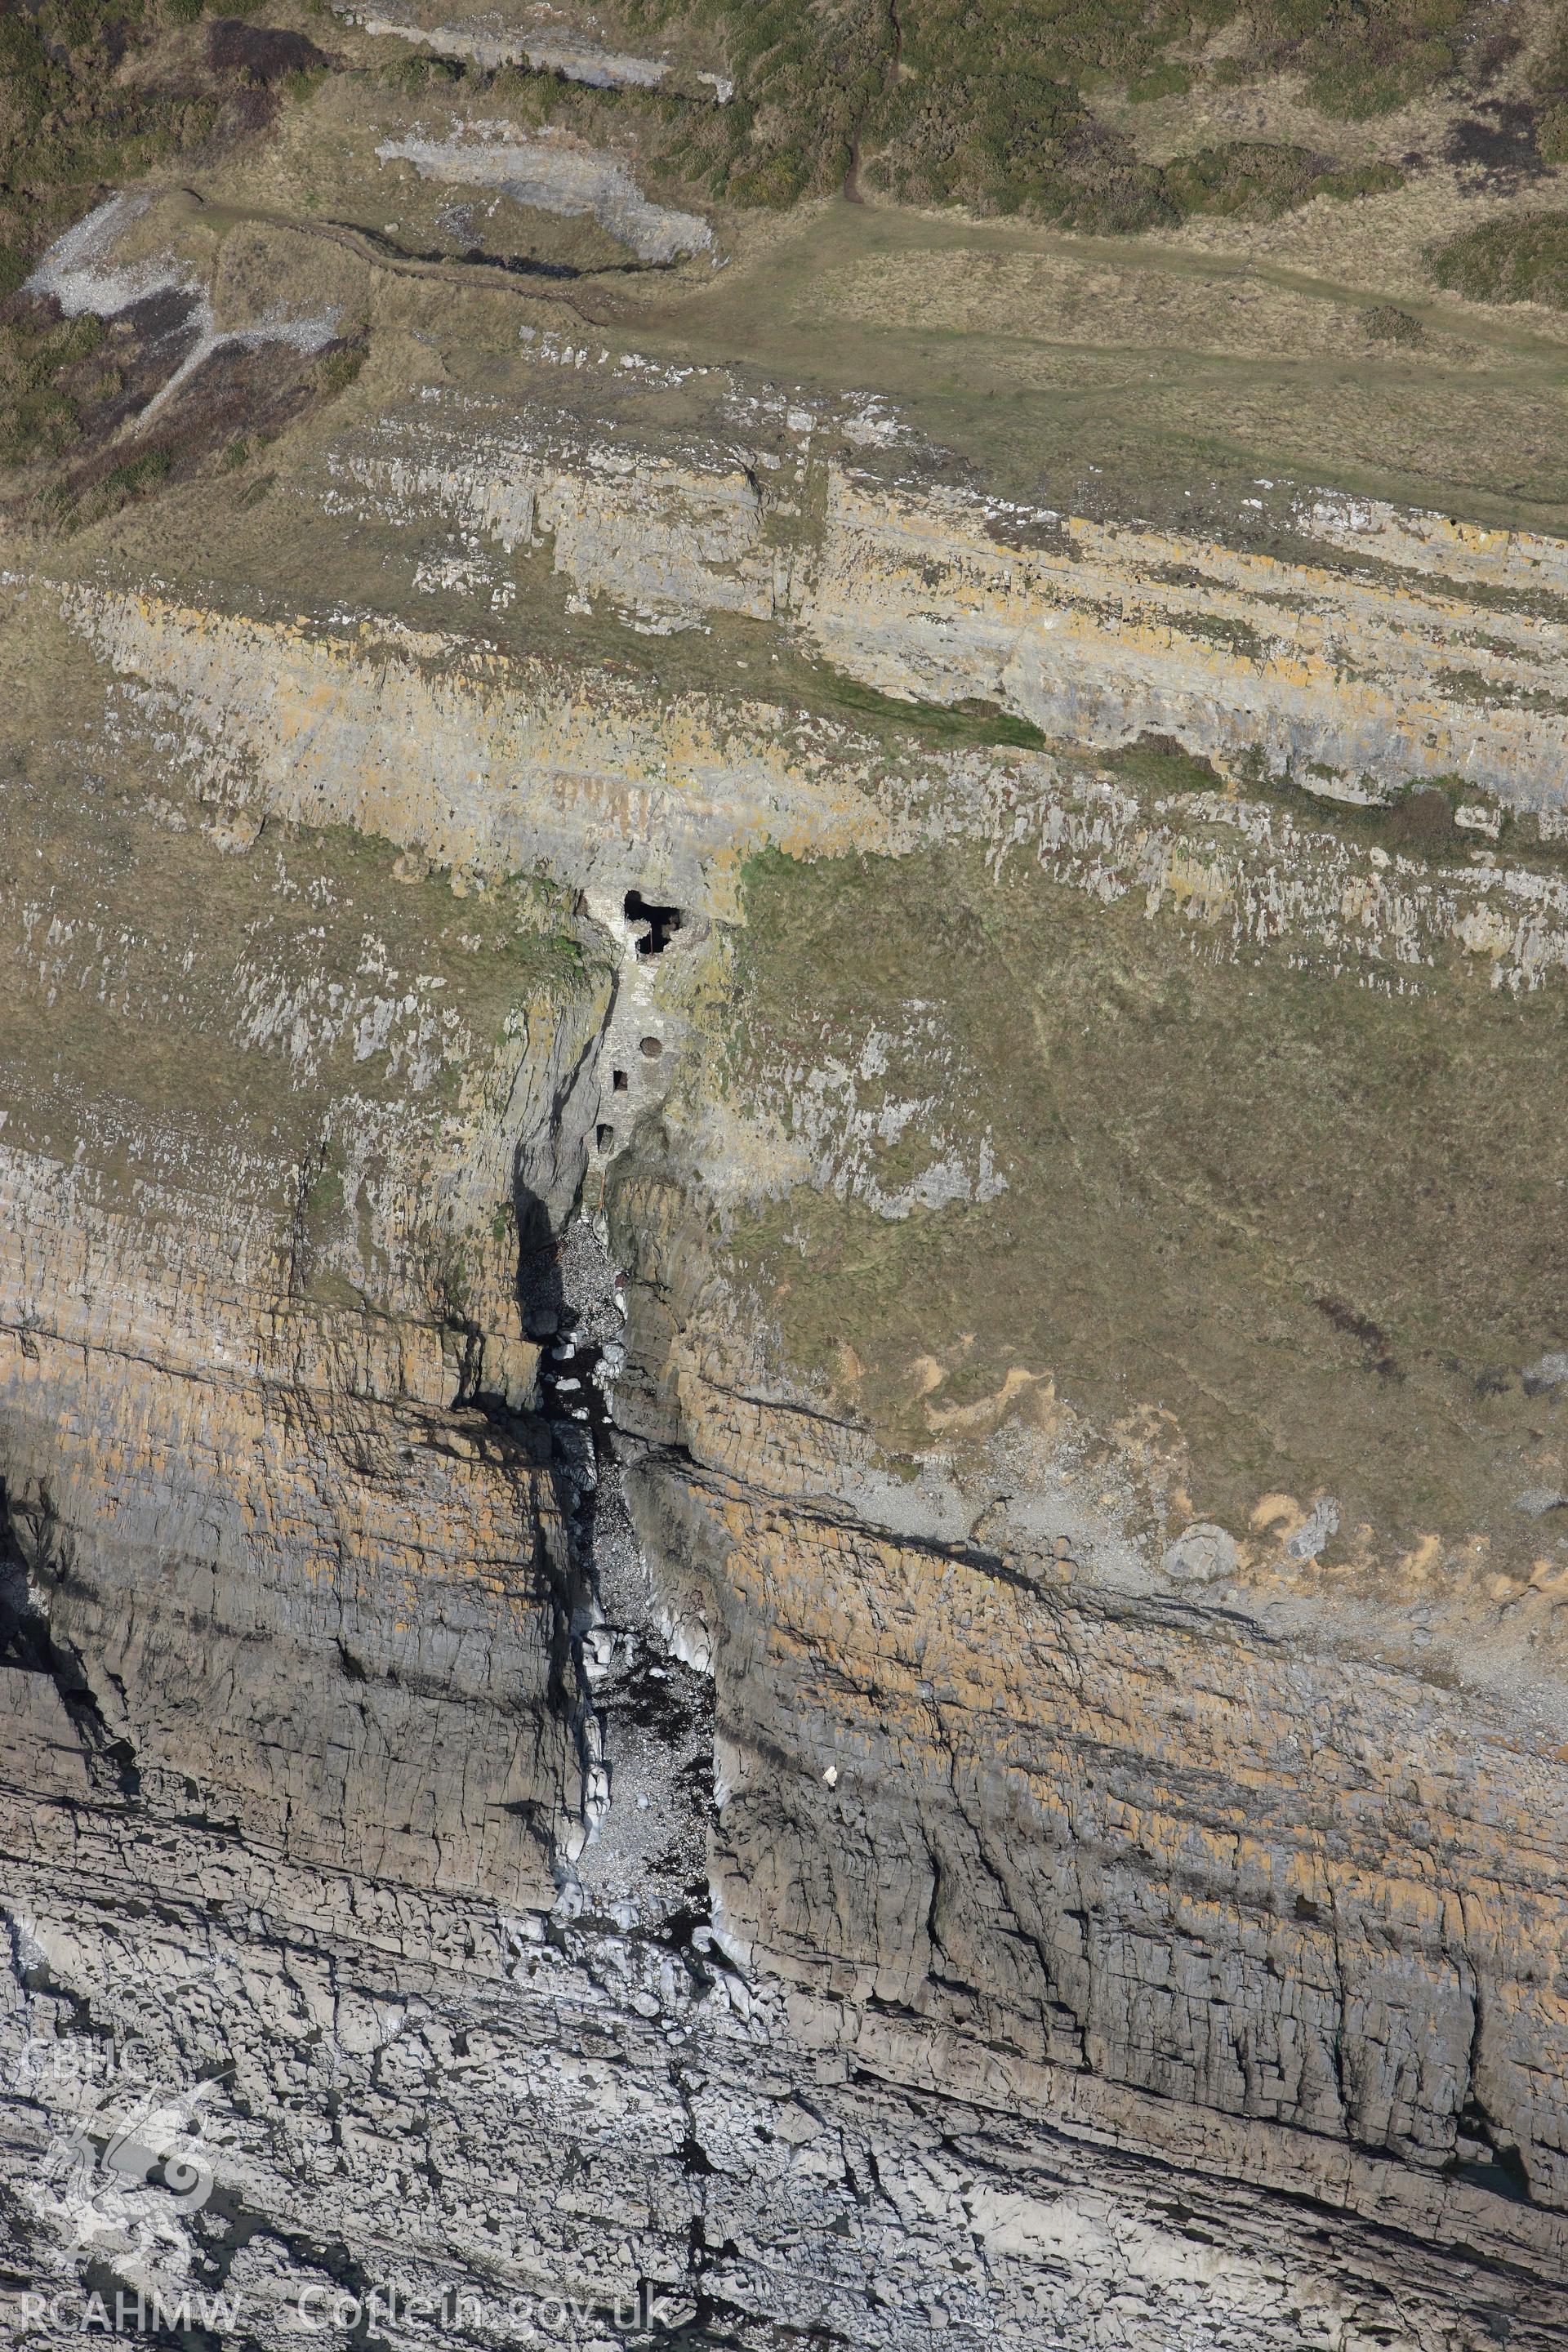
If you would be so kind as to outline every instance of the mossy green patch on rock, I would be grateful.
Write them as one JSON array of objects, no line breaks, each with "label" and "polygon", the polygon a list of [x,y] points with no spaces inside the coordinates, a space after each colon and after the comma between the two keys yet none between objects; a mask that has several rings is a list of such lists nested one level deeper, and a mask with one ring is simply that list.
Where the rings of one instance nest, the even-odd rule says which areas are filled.
[{"label": "mossy green patch on rock", "polygon": [[857,720],[874,720],[921,741],[952,746],[984,743],[1014,748],[1043,748],[1046,739],[1038,728],[984,699],[970,699],[952,704],[912,700],[888,695],[820,665],[827,682],[823,699],[828,710],[837,707],[854,714]]}]

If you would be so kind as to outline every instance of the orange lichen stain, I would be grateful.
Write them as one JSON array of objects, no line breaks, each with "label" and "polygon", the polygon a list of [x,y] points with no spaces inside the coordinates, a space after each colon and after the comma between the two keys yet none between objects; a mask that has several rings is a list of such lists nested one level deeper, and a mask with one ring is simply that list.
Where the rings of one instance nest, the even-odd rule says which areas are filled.
[{"label": "orange lichen stain", "polygon": [[1418,1537],[1413,1546],[1401,1556],[1397,1563],[1398,1569],[1406,1580],[1415,1584],[1425,1584],[1439,1563],[1442,1552],[1442,1540],[1436,1533]]},{"label": "orange lichen stain", "polygon": [[1304,1521],[1305,1514],[1296,1498],[1285,1493],[1270,1492],[1262,1496],[1250,1514],[1248,1524],[1257,1532],[1265,1534],[1275,1528],[1288,1534]]},{"label": "orange lichen stain", "polygon": [[989,1435],[1007,1419],[1026,1419],[1047,1429],[1054,1420],[1055,1392],[1053,1374],[1035,1373],[1016,1366],[1009,1370],[999,1390],[966,1407],[940,1408],[930,1404],[925,1407],[927,1421],[933,1433],[966,1436]]}]

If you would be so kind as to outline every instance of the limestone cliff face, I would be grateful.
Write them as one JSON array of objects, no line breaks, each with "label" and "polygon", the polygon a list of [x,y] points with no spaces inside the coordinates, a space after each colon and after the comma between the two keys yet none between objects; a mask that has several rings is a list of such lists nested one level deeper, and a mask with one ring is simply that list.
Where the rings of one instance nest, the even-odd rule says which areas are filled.
[{"label": "limestone cliff face", "polygon": [[976,511],[969,500],[909,500],[838,478],[831,483],[823,567],[805,619],[831,658],[880,687],[946,700],[994,695],[1053,733],[1107,744],[1165,731],[1228,770],[1252,761],[1265,772],[1316,772],[1369,793],[1423,776],[1455,775],[1523,809],[1556,806],[1566,716],[1557,706],[1563,646],[1563,616],[1473,604],[1463,591],[1507,585],[1517,595],[1521,572],[1551,599],[1559,593],[1555,564],[1514,554],[1511,544],[1465,546],[1450,580],[1423,539],[1418,569],[1393,533],[1373,576],[1329,572],[1308,561],[1289,565],[1173,534],[1116,530],[1062,517],[1056,547],[1030,547],[1027,518]]},{"label": "limestone cliff face", "polygon": [[[6,2224],[16,2277],[225,2286],[250,2300],[219,2341],[290,2341],[300,2296],[408,2275],[472,2294],[471,2341],[548,2341],[547,2298],[585,2297],[611,2340],[1035,2347],[1048,2342],[1455,2352],[1568,2342],[1568,2173],[1562,1908],[1567,1368],[1556,1209],[1568,1149],[1553,1091],[1568,929],[1562,871],[1561,549],[1334,500],[1301,506],[1297,559],[1010,509],[949,488],[872,415],[723,386],[733,443],[575,439],[542,395],[521,425],[443,393],[333,441],[289,481],[321,596],[238,595],[56,549],[11,572],[0,1302]],[[62,2168],[84,2095],[60,2049],[122,2050],[133,2028],[202,2112],[214,2194],[189,2209],[120,2181]],[[613,609],[625,645],[679,649],[679,692],[561,650]],[[340,577],[365,531],[393,611],[366,612]]]},{"label": "limestone cliff face", "polygon": [[[1028,1560],[1008,1541],[921,1528],[919,1498],[877,1491],[855,1433],[715,1360],[689,1229],[678,1225],[647,1262],[643,1322],[658,1365],[673,1307],[681,1374],[665,1407],[628,1388],[621,1407],[653,1443],[637,1486],[646,1538],[661,1559],[686,1562],[676,1603],[712,1643],[719,1696],[715,1890],[727,1936],[797,1986],[817,2029],[900,2077],[969,2086],[1222,2172],[1297,2189],[1432,2237],[1559,2265],[1566,2246],[1557,1864],[1542,1842],[1563,1801],[1558,1731],[1408,1671],[1303,1650],[1238,1612],[1098,1576],[1078,1528]],[[626,1213],[657,1232],[658,1202],[637,1199]],[[1076,1496],[1064,1471],[1058,1526],[1072,1528]]]},{"label": "limestone cliff face", "polygon": [[503,875],[543,864],[584,887],[649,887],[732,913],[735,868],[745,853],[771,842],[795,851],[845,846],[880,831],[863,794],[779,740],[778,713],[715,710],[703,697],[672,704],[564,679],[538,665],[510,665],[441,635],[371,632],[357,641],[320,627],[272,625],[170,606],[164,600],[66,593],[65,607],[97,651],[133,680],[132,699],[176,719],[188,765],[209,792],[303,824],[346,823],[414,847],[443,865]]},{"label": "limestone cliff face", "polygon": [[1055,736],[1103,746],[1164,732],[1227,770],[1287,774],[1351,796],[1375,796],[1410,780],[1450,775],[1522,810],[1556,809],[1565,741],[1561,676],[1568,616],[1558,544],[1321,495],[1297,502],[1289,557],[1253,552],[1198,535],[1115,526],[922,484],[889,457],[874,474],[854,443],[868,436],[856,420],[819,408],[727,401],[740,432],[774,425],[775,441],[743,469],[720,444],[696,442],[640,467],[632,448],[594,445],[566,414],[543,413],[522,434],[470,401],[455,409],[433,392],[428,407],[333,454],[331,504],[413,526],[442,516],[457,526],[464,550],[447,562],[504,602],[481,550],[492,544],[504,558],[544,542],[581,598],[606,597],[650,626],[718,613],[779,624],[850,676],[892,694],[951,703],[991,698]]},{"label": "limestone cliff face", "polygon": [[[89,812],[55,833],[47,886],[21,867],[8,894],[13,1048],[37,1076],[57,1056],[55,1088],[20,1097],[11,1123],[32,1136],[5,1151],[5,1534],[17,1655],[55,1680],[90,1732],[89,1753],[66,1756],[64,1788],[142,1788],[196,1817],[238,1822],[279,1850],[422,1884],[550,1891],[549,1849],[582,1811],[566,1639],[574,1575],[548,1465],[512,1411],[533,1399],[539,1347],[524,1339],[515,1286],[516,1199],[572,1192],[584,1116],[573,1097],[603,1010],[594,987],[548,987],[498,1003],[460,968],[495,947],[493,915],[444,977],[426,961],[447,947],[426,908],[436,890],[335,868],[321,847],[225,849],[113,810],[105,844]],[[157,898],[174,861],[207,904],[187,908],[174,987],[160,989]],[[125,1016],[142,1036],[116,1068],[92,1065]],[[145,1081],[159,1052],[176,1060],[163,1103]],[[14,784],[18,844],[39,827]]]}]

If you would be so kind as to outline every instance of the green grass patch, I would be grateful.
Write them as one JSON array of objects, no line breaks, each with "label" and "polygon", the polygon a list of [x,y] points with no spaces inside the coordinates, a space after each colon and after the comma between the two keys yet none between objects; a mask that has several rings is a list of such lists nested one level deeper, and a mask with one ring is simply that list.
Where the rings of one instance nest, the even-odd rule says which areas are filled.
[{"label": "green grass patch", "polygon": [[1135,103],[1153,102],[1167,96],[1185,94],[1193,88],[1194,77],[1190,68],[1172,62],[1162,62],[1130,84],[1126,95]]},{"label": "green grass patch", "polygon": [[1224,789],[1223,779],[1208,760],[1188,752],[1174,738],[1147,734],[1132,744],[1105,756],[1102,764],[1128,782],[1144,787],[1156,796]]},{"label": "green grass patch", "polygon": [[0,331],[0,462],[17,463],[40,455],[57,456],[77,439],[79,427],[79,405],[68,379],[102,344],[104,331],[99,320],[87,315],[73,321],[18,320]]},{"label": "green grass patch", "polygon": [[174,453],[167,446],[146,452],[116,467],[105,476],[101,487],[104,493],[110,497],[117,495],[129,499],[140,495],[165,478],[173,469]]},{"label": "green grass patch", "polygon": [[1568,212],[1541,212],[1497,220],[1428,248],[1427,261],[1436,283],[1476,300],[1494,303],[1535,302],[1559,309],[1568,308]]},{"label": "green grass patch", "polygon": [[1554,23],[1549,23],[1546,41],[1532,61],[1529,70],[1530,86],[1539,109],[1536,129],[1537,146],[1543,161],[1552,165],[1568,162],[1568,20],[1558,15]]},{"label": "green grass patch", "polygon": [[[908,858],[751,863],[728,1060],[731,1108],[791,1118],[780,1071],[858,1064],[868,1028],[889,1042],[879,1076],[859,1087],[858,1110],[939,1095],[934,1115],[899,1126],[900,1160],[989,1143],[1007,1188],[991,1199],[882,1218],[856,1195],[807,1186],[734,1217],[720,1270],[780,1333],[785,1363],[834,1383],[845,1348],[866,1368],[852,1399],[892,1447],[931,1443],[928,1412],[996,1393],[1014,1366],[1044,1373],[1103,1430],[1143,1404],[1172,1412],[1192,1451],[1194,1510],[1239,1528],[1261,1492],[1332,1486],[1348,1521],[1365,1515],[1385,1534],[1442,1523],[1493,1528],[1499,1547],[1531,1540],[1510,1511],[1529,1407],[1514,1373],[1500,1384],[1488,1369],[1529,1363],[1560,1329],[1568,1245],[1538,1209],[1568,1177],[1568,1113],[1552,1079],[1563,1048],[1568,993],[1559,985],[1516,1003],[1456,948],[1403,997],[1293,966],[1290,940],[1267,954],[1194,951],[1191,921],[1170,909],[1151,921],[1138,896],[1106,908],[1021,858],[997,878],[980,851],[937,850]],[[1298,871],[1310,891],[1313,849],[1303,841]],[[1419,827],[1426,803],[1412,793],[1405,820]],[[1521,1125],[1519,1101],[1544,1108]]]},{"label": "green grass patch", "polygon": [[835,671],[827,672],[829,698],[842,709],[919,732],[925,741],[952,745],[987,744],[1011,748],[1040,750],[1046,748],[1047,739],[1038,728],[984,699],[968,698],[951,705],[891,697]]}]

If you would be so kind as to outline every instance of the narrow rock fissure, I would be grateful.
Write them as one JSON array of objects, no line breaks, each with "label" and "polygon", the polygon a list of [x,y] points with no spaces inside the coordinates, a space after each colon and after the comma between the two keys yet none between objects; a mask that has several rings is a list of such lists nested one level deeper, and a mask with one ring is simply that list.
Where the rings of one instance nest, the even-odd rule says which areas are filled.
[{"label": "narrow rock fissure", "polygon": [[524,1327],[547,1348],[541,1372],[541,1412],[547,1427],[574,1569],[569,1641],[582,1793],[581,1823],[555,1859],[563,1916],[589,1916],[681,1945],[710,1915],[706,1828],[712,1800],[713,1700],[710,1681],[677,1657],[665,1638],[651,1570],[632,1525],[624,1483],[628,1456],[638,1445],[614,1421],[614,1386],[626,1360],[626,1288],[598,1224],[578,1210],[553,1241],[522,1267]]},{"label": "narrow rock fissure", "polygon": [[1472,1988],[1472,2033],[1467,2070],[1467,2095],[1457,2117],[1457,2149],[1445,2167],[1445,2177],[1459,2180],[1513,2203],[1534,2203],[1528,2169],[1520,2148],[1497,2126],[1477,2087],[1484,2030],[1484,2006],[1479,1984]]}]

